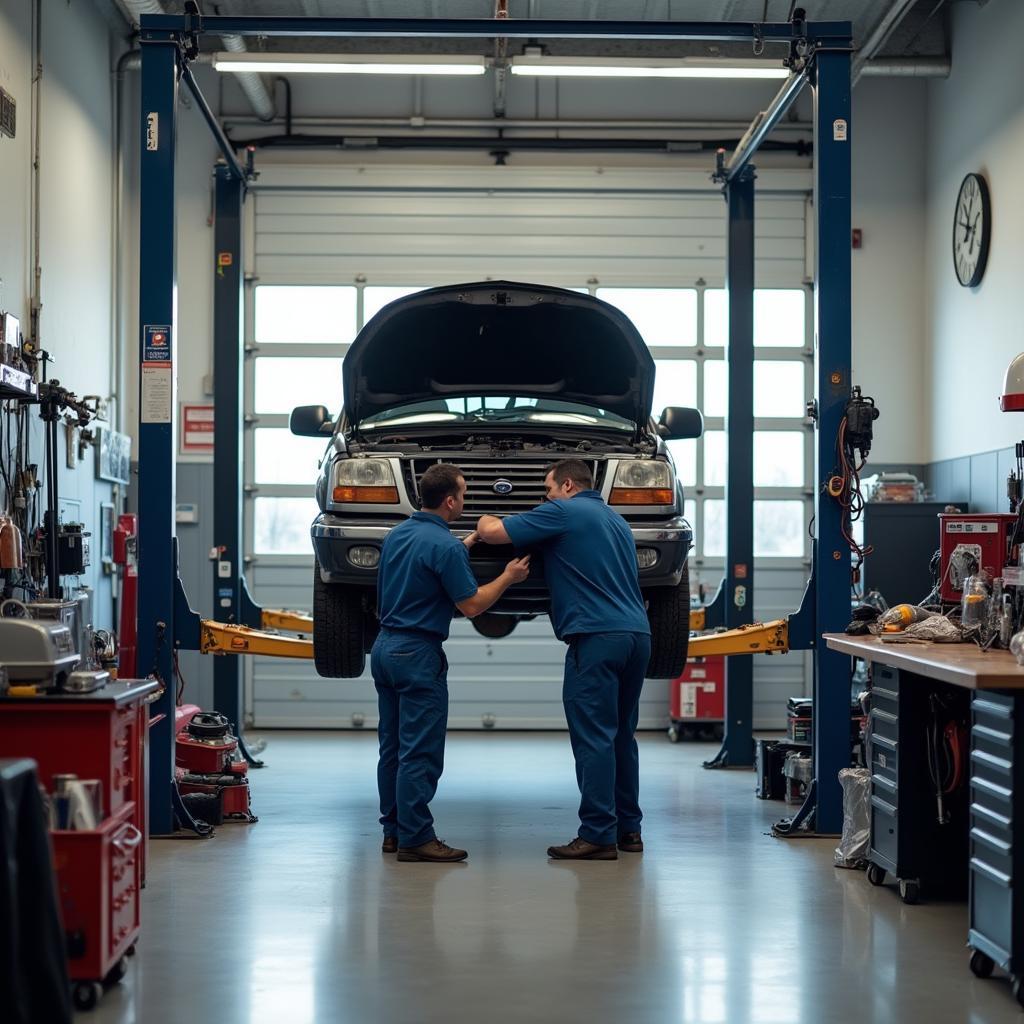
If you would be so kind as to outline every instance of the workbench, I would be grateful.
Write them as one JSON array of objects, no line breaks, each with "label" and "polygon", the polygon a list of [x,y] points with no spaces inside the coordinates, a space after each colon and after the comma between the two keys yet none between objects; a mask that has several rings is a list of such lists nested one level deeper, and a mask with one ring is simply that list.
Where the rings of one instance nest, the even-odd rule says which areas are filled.
[{"label": "workbench", "polygon": [[[885,642],[877,638],[827,634],[822,638],[831,650],[870,662],[872,669],[872,704],[869,755],[871,774],[871,836],[869,878],[878,885],[888,870],[901,879],[901,895],[916,901],[918,879],[901,877],[906,868],[950,876],[962,870],[968,882],[970,967],[978,977],[988,977],[996,964],[1011,975],[1015,998],[1024,1005],[1024,833],[1024,670],[1006,650],[983,651],[974,644],[914,644]],[[970,733],[968,778],[962,808],[953,801],[950,826],[939,826],[934,788],[928,775],[924,738],[928,700],[943,693],[947,699],[960,699],[969,710]],[[963,811],[963,829],[956,829],[956,816]],[[961,842],[966,863],[962,865],[958,854]]]}]

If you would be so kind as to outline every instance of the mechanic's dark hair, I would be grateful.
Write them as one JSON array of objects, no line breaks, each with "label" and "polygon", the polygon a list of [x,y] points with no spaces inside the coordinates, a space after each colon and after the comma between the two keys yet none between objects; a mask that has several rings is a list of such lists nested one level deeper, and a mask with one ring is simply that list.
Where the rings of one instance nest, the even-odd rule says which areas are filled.
[{"label": "mechanic's dark hair", "polygon": [[595,486],[591,467],[581,459],[568,459],[551,464],[545,471],[545,479],[549,474],[553,474],[554,482],[560,486],[567,480],[571,480],[581,490],[591,490]]},{"label": "mechanic's dark hair", "polygon": [[446,498],[450,496],[455,497],[458,493],[458,483],[463,477],[462,469],[452,464],[440,463],[430,467],[423,475],[420,481],[420,488],[421,504],[424,509],[434,509],[440,507]]}]

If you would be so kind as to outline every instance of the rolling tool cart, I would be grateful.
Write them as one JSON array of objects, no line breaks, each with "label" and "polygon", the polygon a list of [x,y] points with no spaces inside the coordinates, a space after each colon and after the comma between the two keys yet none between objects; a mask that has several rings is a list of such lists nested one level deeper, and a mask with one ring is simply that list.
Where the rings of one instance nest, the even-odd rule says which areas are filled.
[{"label": "rolling tool cart", "polygon": [[0,747],[8,756],[29,757],[37,762],[40,785],[50,793],[58,793],[61,779],[91,780],[97,788],[98,808],[96,827],[52,829],[54,859],[74,1005],[83,1010],[94,1008],[105,986],[118,982],[125,973],[125,957],[133,953],[140,929],[140,892],[144,876],[147,824],[145,797],[146,750],[149,710],[147,699],[159,687],[155,681],[116,681],[86,693],[45,692],[55,680],[38,676],[38,686],[24,687],[26,695],[0,697]]},{"label": "rolling tool cart", "polygon": [[971,759],[969,945],[972,950],[970,969],[979,978],[988,978],[997,966],[1011,974],[1014,998],[1024,1007],[1024,894],[1016,868],[1024,842],[1024,760],[1021,744],[1024,739],[1024,696],[994,692],[976,693],[972,701]]},{"label": "rolling tool cart", "polygon": [[900,897],[906,904],[918,903],[922,890],[959,894],[967,875],[967,765],[965,736],[961,724],[967,717],[966,693],[879,663],[874,668],[869,734],[871,841],[869,846],[867,877],[872,886],[882,885],[888,872],[897,879]]},{"label": "rolling tool cart", "polygon": [[722,739],[724,724],[725,687],[725,659],[723,655],[709,655],[705,657],[688,658],[681,675],[670,683],[670,723],[667,733],[669,740],[674,743],[687,733],[696,734],[706,730],[716,739]]},{"label": "rolling tool cart", "polygon": [[93,830],[53,830],[52,836],[62,918],[65,932],[74,1005],[82,1011],[95,1008],[105,988],[120,981],[127,971],[125,956],[133,955],[140,930],[140,858],[138,852],[144,837],[132,823],[134,804],[129,802]]}]

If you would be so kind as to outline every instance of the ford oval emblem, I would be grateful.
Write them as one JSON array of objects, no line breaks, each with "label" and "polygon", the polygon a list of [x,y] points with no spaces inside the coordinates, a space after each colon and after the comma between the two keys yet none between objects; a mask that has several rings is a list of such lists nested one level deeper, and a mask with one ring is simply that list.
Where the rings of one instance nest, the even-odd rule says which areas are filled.
[{"label": "ford oval emblem", "polygon": [[510,480],[502,478],[495,481],[492,487],[493,491],[500,495],[508,495],[514,490],[513,485]]}]

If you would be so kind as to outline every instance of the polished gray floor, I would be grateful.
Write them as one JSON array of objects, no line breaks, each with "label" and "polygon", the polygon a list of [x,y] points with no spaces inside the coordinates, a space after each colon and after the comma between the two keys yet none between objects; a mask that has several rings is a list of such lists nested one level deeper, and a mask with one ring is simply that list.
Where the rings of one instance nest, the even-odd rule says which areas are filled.
[{"label": "polished gray floor", "polygon": [[367,733],[268,733],[267,768],[252,777],[257,825],[225,825],[211,841],[154,841],[141,944],[127,978],[88,1018],[95,1022],[281,1024],[500,1021],[744,1024],[935,1021],[992,1024],[1018,1016],[1005,980],[976,981],[967,969],[964,904],[902,905],[892,889],[871,889],[862,873],[832,868],[833,840],[772,840],[765,832],[786,807],[754,799],[751,772],[703,772],[708,745],[671,745],[660,735],[644,736],[641,747],[646,853],[614,862],[570,864],[548,862],[545,847],[574,836],[576,793],[567,737],[557,734],[452,734],[446,769],[434,807],[441,836],[471,850],[465,865],[402,864],[380,854],[375,805],[375,736]]}]

